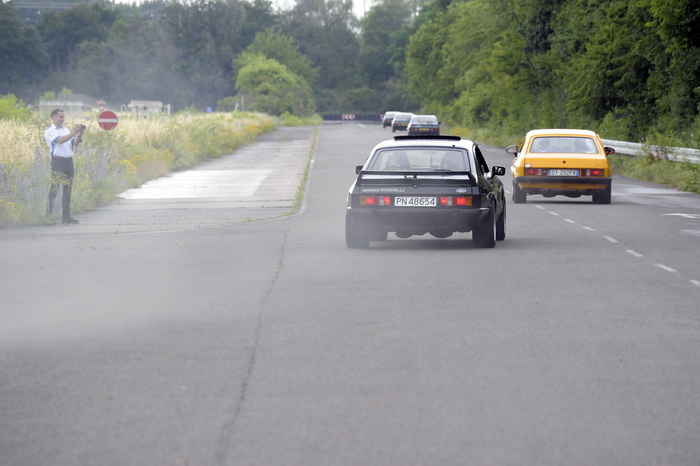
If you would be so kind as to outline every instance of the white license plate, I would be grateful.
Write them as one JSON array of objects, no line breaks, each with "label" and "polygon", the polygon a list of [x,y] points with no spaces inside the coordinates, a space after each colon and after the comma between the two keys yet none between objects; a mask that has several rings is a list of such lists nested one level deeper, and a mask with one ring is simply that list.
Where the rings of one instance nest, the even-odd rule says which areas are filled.
[{"label": "white license plate", "polygon": [[549,176],[579,176],[579,172],[578,170],[568,169],[550,169],[549,172]]},{"label": "white license plate", "polygon": [[398,207],[404,206],[411,207],[435,207],[437,204],[437,197],[406,197],[402,196],[400,197],[395,197],[395,205]]}]

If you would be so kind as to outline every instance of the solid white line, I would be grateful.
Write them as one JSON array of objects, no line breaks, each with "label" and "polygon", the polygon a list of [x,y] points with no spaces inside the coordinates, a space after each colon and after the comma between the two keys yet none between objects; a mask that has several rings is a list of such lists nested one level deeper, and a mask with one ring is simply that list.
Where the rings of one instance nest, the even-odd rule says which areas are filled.
[{"label": "solid white line", "polygon": [[571,219],[563,219],[567,222],[573,224],[577,223],[577,222]]},{"label": "solid white line", "polygon": [[699,287],[700,287],[700,280],[690,280],[690,282]]},{"label": "solid white line", "polygon": [[582,228],[587,230],[590,231],[596,231],[595,229],[590,227],[584,226],[582,226]]},{"label": "solid white line", "polygon": [[677,272],[677,270],[665,265],[661,264],[654,264],[658,267],[669,272]]},{"label": "solid white line", "polygon": [[614,238],[613,237],[604,235],[603,237],[607,240],[612,243],[619,243],[617,242],[619,241]]},{"label": "solid white line", "polygon": [[636,257],[640,257],[638,258],[644,257],[644,255],[640,253],[633,250],[627,250],[628,253]]}]

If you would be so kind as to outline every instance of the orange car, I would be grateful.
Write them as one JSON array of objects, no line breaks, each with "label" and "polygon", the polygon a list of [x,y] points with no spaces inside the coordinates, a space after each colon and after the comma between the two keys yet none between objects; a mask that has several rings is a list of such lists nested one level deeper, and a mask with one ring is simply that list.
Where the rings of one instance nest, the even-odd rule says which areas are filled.
[{"label": "orange car", "polygon": [[505,151],[516,156],[511,166],[512,182],[512,199],[514,203],[525,203],[528,195],[538,194],[548,198],[560,195],[574,198],[590,194],[594,203],[611,204],[611,191],[612,173],[607,156],[615,153],[614,149],[603,146],[601,139],[595,132],[587,130],[565,129],[540,129],[528,131],[520,149],[515,145],[508,146]]}]

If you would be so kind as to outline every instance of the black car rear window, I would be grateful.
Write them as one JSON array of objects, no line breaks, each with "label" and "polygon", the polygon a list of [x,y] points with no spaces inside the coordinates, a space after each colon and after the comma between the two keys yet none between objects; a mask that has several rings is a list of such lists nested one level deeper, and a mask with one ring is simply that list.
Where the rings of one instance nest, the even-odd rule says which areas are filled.
[{"label": "black car rear window", "polygon": [[392,149],[382,149],[377,151],[370,163],[369,170],[376,171],[401,171],[405,170],[424,171],[442,170],[457,171],[461,171],[470,170],[465,151],[458,149],[432,148],[396,148]]}]

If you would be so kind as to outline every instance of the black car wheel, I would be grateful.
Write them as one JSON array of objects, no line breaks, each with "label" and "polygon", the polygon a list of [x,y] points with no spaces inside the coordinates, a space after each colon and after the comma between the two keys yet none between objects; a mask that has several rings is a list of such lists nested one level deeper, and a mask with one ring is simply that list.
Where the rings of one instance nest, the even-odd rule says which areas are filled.
[{"label": "black car wheel", "polygon": [[520,189],[516,183],[512,183],[512,201],[515,203],[526,203],[526,193],[524,190]]},{"label": "black car wheel", "polygon": [[365,248],[369,247],[369,236],[367,231],[356,223],[349,215],[346,215],[345,234],[347,248]]},{"label": "black car wheel", "polygon": [[611,185],[608,185],[606,189],[602,192],[593,195],[593,201],[594,203],[603,204],[611,204]]},{"label": "black car wheel", "polygon": [[501,241],[505,239],[506,235],[506,204],[504,199],[502,212],[496,223],[496,240]]},{"label": "black car wheel", "polygon": [[472,241],[474,246],[478,248],[493,248],[495,245],[495,208],[493,204],[491,204],[488,216],[476,226],[472,233]]},{"label": "black car wheel", "polygon": [[388,232],[385,230],[378,228],[377,228],[373,230],[372,231],[370,239],[372,241],[386,241],[388,237]]}]

